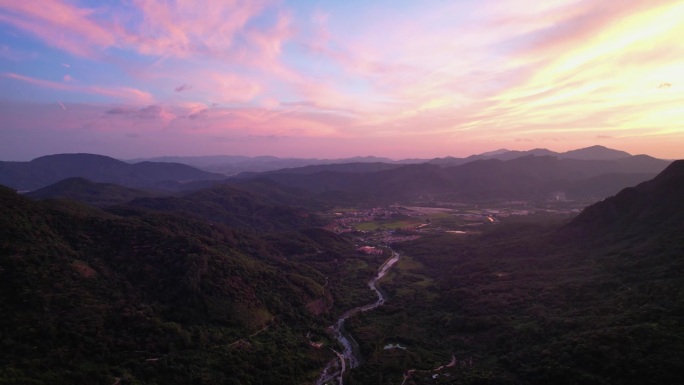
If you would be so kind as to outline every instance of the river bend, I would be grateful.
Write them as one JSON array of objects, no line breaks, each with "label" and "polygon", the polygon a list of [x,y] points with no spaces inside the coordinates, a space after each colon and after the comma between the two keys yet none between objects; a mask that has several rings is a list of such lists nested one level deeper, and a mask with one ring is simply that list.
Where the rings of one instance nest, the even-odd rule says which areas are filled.
[{"label": "river bend", "polygon": [[343,377],[347,367],[352,368],[359,366],[359,358],[355,352],[354,345],[356,344],[352,337],[344,329],[345,320],[358,313],[372,310],[384,304],[385,300],[384,296],[377,286],[378,281],[383,278],[392,266],[399,260],[400,254],[396,252],[392,251],[392,256],[381,265],[376,276],[368,282],[369,288],[376,293],[378,298],[375,302],[354,308],[344,313],[331,327],[336,338],[344,348],[341,353],[331,348],[336,354],[338,358],[331,361],[324,369],[315,385],[323,385],[337,379],[340,385],[343,385]]}]

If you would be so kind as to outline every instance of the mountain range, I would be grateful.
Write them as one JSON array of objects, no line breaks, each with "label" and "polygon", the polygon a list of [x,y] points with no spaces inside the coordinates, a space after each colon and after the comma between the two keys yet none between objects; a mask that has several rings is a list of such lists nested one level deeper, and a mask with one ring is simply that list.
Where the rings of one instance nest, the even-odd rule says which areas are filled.
[{"label": "mountain range", "polygon": [[[294,192],[286,194],[329,203],[339,200],[374,204],[390,202],[414,202],[480,200],[508,200],[513,199],[544,200],[561,193],[571,200],[596,201],[616,193],[621,189],[651,178],[664,169],[670,162],[643,155],[631,156],[624,152],[597,146],[549,156],[549,150],[537,149],[524,152],[503,150],[460,159],[450,158],[410,164],[377,162],[378,158],[358,159],[343,159],[331,164],[317,164],[260,172],[245,172],[229,178],[221,174],[208,172],[185,164],[147,161],[131,164],[104,156],[87,154],[65,154],[42,157],[29,162],[0,162],[0,184],[19,190],[45,189],[34,193],[35,197],[71,197],[98,204],[123,202],[130,198],[161,191],[197,191],[219,184],[226,184],[245,189],[278,185],[276,190],[289,189]],[[84,180],[72,180],[44,190],[51,184],[73,177],[86,179],[95,184],[86,187]],[[114,184],[139,191],[114,191],[112,187],[96,184]],[[266,158],[270,163],[284,165],[276,158]],[[201,161],[215,161],[217,157],[210,157]]]},{"label": "mountain range", "polygon": [[535,200],[547,199],[556,192],[564,192],[571,200],[598,200],[615,193],[621,189],[651,178],[666,167],[670,162],[642,155],[610,160],[586,160],[545,156],[526,155],[509,160],[481,159],[455,166],[430,163],[403,165],[391,165],[358,163],[345,165],[313,166],[255,174],[247,173],[237,177],[246,179],[269,180],[285,186],[305,189],[315,194],[332,195],[337,197],[341,194],[354,197],[358,200],[372,202],[441,201],[530,199]]},{"label": "mountain range", "polygon": [[307,166],[320,165],[371,163],[396,164],[403,165],[407,164],[428,163],[453,166],[467,163],[475,160],[490,159],[509,160],[528,155],[543,156],[554,156],[562,159],[566,158],[588,160],[611,160],[631,157],[629,153],[600,146],[594,146],[560,153],[545,149],[534,149],[526,151],[514,151],[502,149],[462,158],[451,157],[428,159],[408,159],[394,160],[387,158],[370,156],[335,159],[295,158],[281,158],[270,156],[247,157],[243,156],[196,156],[192,157],[172,156],[134,159],[128,161],[134,163],[143,161],[184,163],[208,171],[221,173],[227,175],[236,175],[243,172],[261,172],[277,170],[288,168],[302,168]]},{"label": "mountain range", "polygon": [[145,161],[158,162],[169,162],[186,164],[207,171],[219,173],[230,176],[245,172],[260,172],[271,171],[286,168],[293,168],[325,164],[370,163],[404,164],[409,163],[421,163],[427,160],[420,159],[396,161],[388,158],[370,156],[335,159],[297,158],[282,158],[271,156],[259,156],[255,157],[239,156],[220,156],[192,156],[188,157],[176,156],[171,156],[148,158],[140,158],[127,161],[134,163]]},{"label": "mountain range", "polygon": [[536,156],[553,156],[559,159],[599,160],[613,160],[632,157],[632,155],[626,152],[612,149],[597,145],[590,147],[558,153],[547,149],[539,148],[525,151],[521,151],[502,149],[462,158],[447,157],[445,158],[437,158],[429,161],[429,163],[454,166],[464,164],[476,160],[490,159],[509,160],[531,155]]}]

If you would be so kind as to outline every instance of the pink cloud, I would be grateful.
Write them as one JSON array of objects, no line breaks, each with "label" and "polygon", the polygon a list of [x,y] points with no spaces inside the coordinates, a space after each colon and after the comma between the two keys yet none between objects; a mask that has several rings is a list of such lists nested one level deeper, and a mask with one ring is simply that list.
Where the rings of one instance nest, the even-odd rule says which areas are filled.
[{"label": "pink cloud", "polygon": [[140,53],[151,55],[186,57],[192,54],[202,53],[212,56],[225,56],[229,51],[234,53],[236,36],[243,32],[249,20],[261,14],[271,2],[258,0],[253,1],[241,0],[209,0],[198,3],[194,1],[180,0],[162,2],[153,0],[136,0],[134,3],[143,18],[142,22],[130,29],[124,38],[126,45],[132,46]]},{"label": "pink cloud", "polygon": [[233,137],[256,136],[272,136],[305,138],[310,137],[337,137],[342,134],[338,129],[353,123],[350,119],[342,115],[330,114],[323,114],[292,109],[283,111],[275,111],[259,108],[231,108],[207,107],[188,105],[184,112],[176,112],[180,116],[186,116],[187,119],[176,119],[168,125],[168,129],[175,132],[190,132],[199,137],[205,137],[209,135],[225,135]]},{"label": "pink cloud", "polygon": [[215,102],[223,103],[246,102],[251,100],[258,95],[261,89],[259,84],[248,79],[231,74],[227,74],[213,73],[215,74],[206,75],[211,82],[211,91],[216,99]]},{"label": "pink cloud", "polygon": [[323,110],[330,110],[351,112],[364,109],[361,105],[362,101],[357,98],[353,95],[346,93],[335,87],[335,84],[326,80],[303,80],[294,84],[297,92],[303,99],[303,101],[291,103],[289,105],[297,104],[304,107],[311,107]]},{"label": "pink cloud", "polygon": [[153,97],[148,93],[134,88],[126,87],[112,87],[90,86],[85,86],[66,83],[55,82],[47,80],[39,79],[12,73],[3,73],[0,76],[10,79],[17,80],[41,87],[64,91],[103,95],[129,101],[144,103],[149,103],[153,102]]},{"label": "pink cloud", "polygon": [[183,109],[183,111],[179,114],[182,116],[189,117],[200,112],[208,109],[209,107],[206,105],[202,103],[197,103],[189,102],[191,103],[187,103],[181,104],[181,105],[177,107]]},{"label": "pink cloud", "polygon": [[254,47],[258,48],[260,60],[264,58],[269,58],[273,60],[279,57],[284,42],[291,38],[294,34],[291,17],[282,13],[279,13],[276,24],[270,28],[264,30],[252,28],[246,32],[246,35]]},{"label": "pink cloud", "polygon": [[[0,0],[0,21],[27,31],[48,44],[76,55],[93,58],[100,56],[101,52],[111,47],[134,50],[145,55],[187,58],[193,55],[204,55],[238,61],[257,55],[271,56],[278,53],[283,39],[287,38],[288,19],[281,16],[271,29],[246,31],[248,22],[261,14],[275,2],[268,0],[207,0],[200,3],[186,0],[135,0],[132,7],[88,9],[75,6],[61,0],[46,0],[38,2],[18,2],[10,0]],[[244,35],[260,49],[253,51],[235,42]]]},{"label": "pink cloud", "polygon": [[[302,90],[313,97],[321,97],[321,92],[313,93],[306,90],[316,88],[315,81],[281,64],[280,57],[284,44],[295,35],[290,14],[284,11],[276,11],[272,22],[260,22],[258,26],[248,24],[251,20],[275,9],[275,0],[208,0],[201,3],[185,0],[158,1],[154,0],[137,0],[132,2],[132,6],[106,9],[84,9],[60,0],[47,0],[43,3],[17,3],[6,0],[0,0],[0,20],[27,31],[50,45],[80,56],[95,58],[111,47],[130,49],[145,55],[189,59],[196,56],[217,60],[216,67],[228,65],[247,66],[260,77],[257,81],[254,74],[238,74],[204,70],[200,73],[183,76],[182,83],[195,78],[193,94],[202,94],[207,101],[223,103],[239,103],[250,102],[265,90],[262,84],[267,81],[271,86],[283,81],[291,89]],[[327,91],[327,100],[315,99],[319,105],[330,105],[334,100],[332,91]],[[79,89],[83,92],[111,93],[111,91],[96,87]],[[146,70],[132,67],[129,71],[139,76]],[[210,82],[205,81],[207,72],[212,73]],[[106,15],[110,21],[105,22],[98,17]],[[65,77],[66,83],[74,79]],[[179,76],[169,72],[170,77]]]},{"label": "pink cloud", "polygon": [[116,43],[116,37],[111,31],[106,22],[101,20],[95,21],[96,10],[79,8],[58,0],[26,1],[0,0],[0,9],[4,9],[5,13],[0,13],[0,21],[1,21],[27,31],[48,44],[76,55],[90,57],[97,56],[99,49],[111,46]]},{"label": "pink cloud", "polygon": [[[354,119],[341,115],[294,111],[283,114],[261,109],[228,109],[189,104],[182,107],[155,106],[139,107],[103,107],[71,103],[63,111],[58,104],[46,105],[2,102],[0,111],[8,130],[0,130],[0,151],[7,158],[29,160],[25,157],[62,152],[96,152],[122,158],[175,154],[179,155],[224,154],[337,157],[359,155],[380,155],[394,158],[447,156],[464,156],[497,148],[529,149],[529,143],[515,142],[515,138],[528,138],[537,142],[553,143],[552,151],[567,150],[595,144],[597,132],[613,135],[616,147],[633,153],[645,153],[666,158],[681,157],[682,132],[672,133],[666,142],[647,128],[634,133],[635,137],[625,137],[618,131],[589,129],[576,135],[568,131],[555,134],[541,125],[533,126],[530,134],[511,131],[496,136],[486,132],[463,131],[460,135],[449,130],[449,116],[423,116],[404,121],[401,126],[438,124],[440,130],[421,132],[409,130],[400,135],[382,136],[381,131],[389,126],[354,128],[363,133],[350,135],[350,130],[341,128],[354,126]],[[204,107],[206,111],[196,119],[179,118],[192,109]],[[164,110],[178,117],[171,120],[160,119],[155,113]],[[105,112],[119,108],[122,114],[109,114]],[[560,125],[552,129],[563,129]]]},{"label": "pink cloud", "polygon": [[[390,143],[393,149],[411,150],[413,143],[431,149],[446,149],[461,142],[501,147],[517,138],[570,138],[574,143],[595,138],[597,132],[619,138],[657,133],[671,137],[681,121],[683,27],[665,27],[682,19],[684,7],[661,10],[676,0],[653,1],[595,2],[584,0],[553,0],[530,3],[526,0],[487,0],[476,2],[440,2],[408,8],[376,6],[378,13],[356,17],[353,24],[319,8],[304,20],[285,2],[265,0],[211,0],[200,2],[185,0],[133,0],[105,8],[78,8],[78,2],[65,0],[23,1],[0,0],[0,20],[67,52],[112,63],[120,50],[154,57],[155,64],[143,66],[150,59],[114,62],[143,84],[140,89],[82,84],[92,75],[75,73],[80,83],[67,74],[57,82],[11,73],[0,74],[2,78],[53,89],[114,97],[127,105],[103,108],[83,121],[144,137],[143,129],[191,138],[303,138],[342,138],[363,148]],[[70,124],[80,127],[70,102],[66,111],[53,102],[51,106],[61,117],[72,116]],[[13,57],[15,52],[0,45],[0,56]],[[162,90],[155,100],[145,90]]]}]

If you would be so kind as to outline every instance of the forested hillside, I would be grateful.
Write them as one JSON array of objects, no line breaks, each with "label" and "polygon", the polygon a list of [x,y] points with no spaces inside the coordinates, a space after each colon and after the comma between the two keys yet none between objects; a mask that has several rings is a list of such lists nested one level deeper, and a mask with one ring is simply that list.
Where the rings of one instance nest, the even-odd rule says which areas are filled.
[{"label": "forested hillside", "polygon": [[[366,284],[389,254],[389,250],[364,254],[356,250],[367,242],[388,243],[402,256],[378,285],[386,297],[384,305],[348,318],[344,328],[359,346],[353,350],[362,364],[343,373],[345,384],[537,384],[674,384],[684,375],[681,363],[684,356],[684,205],[684,162],[676,161],[653,179],[594,204],[575,217],[528,210],[525,215],[495,215],[499,210],[483,208],[487,221],[474,226],[440,210],[432,218],[443,225],[432,227],[429,218],[401,216],[424,224],[409,228],[354,230],[339,235],[321,228],[330,220],[376,220],[375,215],[411,211],[397,206],[367,210],[339,209],[323,214],[328,205],[300,187],[285,187],[267,179],[246,180],[167,197],[73,178],[44,190],[45,195],[63,198],[34,201],[7,188],[0,188],[0,312],[0,384],[189,384],[313,384],[341,347],[329,328],[345,311],[377,300]],[[410,167],[415,176],[437,187],[442,181],[420,173],[438,166],[422,165]],[[404,174],[387,171],[385,182],[400,189]],[[62,199],[69,196],[88,201],[118,203],[100,208]],[[468,167],[490,167],[499,173],[500,161]],[[449,231],[441,227],[449,222],[467,231]],[[541,175],[549,170],[529,168],[526,175]],[[521,159],[544,164],[549,160]]]},{"label": "forested hillside", "polygon": [[[401,383],[403,375],[407,376],[406,384],[548,384],[654,384],[677,383],[684,375],[681,363],[684,356],[684,219],[681,198],[684,191],[683,162],[676,162],[656,178],[588,208],[571,223],[539,223],[510,219],[481,234],[465,235],[434,235],[394,245],[404,255],[397,268],[383,285],[389,296],[387,306],[352,320],[349,325],[368,362],[352,375],[352,383]],[[400,344],[402,348],[382,349],[389,344]],[[449,366],[437,372],[433,369],[451,362]]]},{"label": "forested hillside", "polygon": [[[345,309],[343,301],[332,301],[343,293],[366,292],[363,276],[348,283],[341,275],[354,276],[337,264],[359,258],[348,241],[319,230],[263,239],[222,225],[188,217],[126,207],[102,210],[69,201],[32,201],[4,187],[0,192],[0,313],[0,384],[59,383],[79,384],[146,383],[208,384],[241,383],[297,384],[314,379],[332,353],[309,346],[307,335],[311,330],[323,336],[322,330],[332,316]],[[295,259],[303,260],[315,255],[323,273]],[[300,239],[290,250],[281,250],[279,238],[288,239]]]}]

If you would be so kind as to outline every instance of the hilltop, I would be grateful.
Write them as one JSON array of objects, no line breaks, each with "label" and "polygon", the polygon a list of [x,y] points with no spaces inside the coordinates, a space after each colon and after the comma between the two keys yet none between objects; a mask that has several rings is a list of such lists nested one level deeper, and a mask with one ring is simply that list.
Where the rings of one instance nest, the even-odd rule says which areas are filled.
[{"label": "hilltop", "polygon": [[127,187],[142,188],[154,188],[164,182],[172,181],[185,183],[193,181],[226,179],[223,175],[204,171],[180,163],[166,163],[144,162],[131,164],[101,155],[89,154],[60,154],[41,157],[28,162],[0,162],[0,184],[19,190],[35,190],[55,183],[67,178],[76,177],[84,178],[97,183],[112,183]]}]

